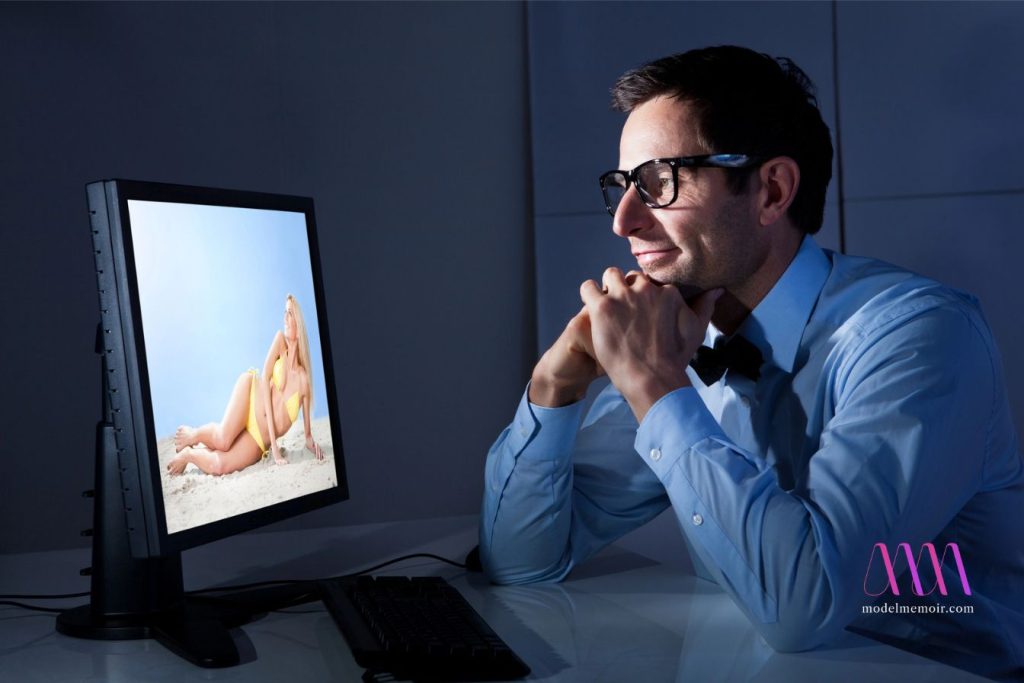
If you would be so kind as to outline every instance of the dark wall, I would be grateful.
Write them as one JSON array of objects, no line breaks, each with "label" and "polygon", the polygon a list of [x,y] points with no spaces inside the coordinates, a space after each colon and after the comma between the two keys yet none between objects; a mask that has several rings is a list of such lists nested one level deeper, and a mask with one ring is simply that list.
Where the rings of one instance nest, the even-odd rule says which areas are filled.
[{"label": "dark wall", "polygon": [[[352,500],[287,523],[291,526],[359,522],[471,513],[478,509],[484,453],[511,415],[532,364],[535,334],[528,168],[524,9],[520,3],[154,3],[0,4],[0,225],[3,265],[0,282],[8,322],[2,344],[4,397],[0,403],[0,553],[84,545],[78,530],[89,525],[90,506],[78,494],[92,483],[94,424],[100,414],[99,364],[92,349],[98,312],[84,193],[88,181],[119,177],[307,195],[316,200],[337,386]],[[380,187],[398,178],[400,192]]]}]

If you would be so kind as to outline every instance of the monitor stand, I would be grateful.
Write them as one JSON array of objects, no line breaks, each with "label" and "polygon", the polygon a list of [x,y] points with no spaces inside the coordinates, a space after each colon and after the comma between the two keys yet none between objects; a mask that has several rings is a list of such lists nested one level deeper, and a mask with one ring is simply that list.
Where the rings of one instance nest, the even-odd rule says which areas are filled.
[{"label": "monitor stand", "polygon": [[[176,654],[201,667],[229,667],[240,663],[239,652],[229,631],[274,609],[319,599],[313,583],[293,584],[217,597],[188,596],[184,594],[180,552],[160,557],[136,558],[131,555],[107,382],[107,362],[103,358],[103,393],[104,419],[97,424],[95,479],[95,490],[85,494],[94,498],[92,567],[82,572],[91,575],[91,603],[59,613],[56,622],[57,631],[71,637],[99,640],[155,639]],[[102,330],[97,331],[97,352],[103,355]]]}]

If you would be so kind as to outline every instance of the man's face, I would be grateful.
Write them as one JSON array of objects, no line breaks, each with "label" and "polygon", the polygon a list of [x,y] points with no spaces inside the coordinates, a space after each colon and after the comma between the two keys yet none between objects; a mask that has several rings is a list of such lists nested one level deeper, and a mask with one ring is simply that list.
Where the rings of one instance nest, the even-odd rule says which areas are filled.
[{"label": "man's face", "polygon": [[[693,292],[722,287],[732,290],[743,286],[764,262],[768,254],[767,232],[759,229],[756,201],[758,182],[755,172],[743,194],[735,195],[728,189],[726,171],[718,168],[678,169],[678,198],[666,208],[652,209],[645,205],[632,186],[618,206],[613,225],[614,233],[629,239],[631,250],[644,273],[658,282],[680,285]],[[706,150],[701,148],[689,104],[672,98],[658,97],[635,108],[628,117],[621,136],[619,168],[629,170],[650,159],[713,153],[744,153],[748,150]]]}]

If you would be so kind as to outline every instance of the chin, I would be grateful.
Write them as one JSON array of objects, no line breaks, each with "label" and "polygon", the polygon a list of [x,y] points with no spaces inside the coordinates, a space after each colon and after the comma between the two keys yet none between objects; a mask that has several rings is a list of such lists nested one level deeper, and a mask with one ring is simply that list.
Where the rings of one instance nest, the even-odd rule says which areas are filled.
[{"label": "chin", "polygon": [[710,289],[695,282],[694,278],[688,277],[682,273],[674,272],[672,268],[654,269],[643,268],[642,270],[647,277],[656,284],[663,285],[672,285],[678,290],[685,299],[689,300]]},{"label": "chin", "polygon": [[692,278],[690,278],[669,265],[661,267],[641,267],[642,272],[651,280],[658,284],[670,284],[678,286],[685,286],[692,282]]}]

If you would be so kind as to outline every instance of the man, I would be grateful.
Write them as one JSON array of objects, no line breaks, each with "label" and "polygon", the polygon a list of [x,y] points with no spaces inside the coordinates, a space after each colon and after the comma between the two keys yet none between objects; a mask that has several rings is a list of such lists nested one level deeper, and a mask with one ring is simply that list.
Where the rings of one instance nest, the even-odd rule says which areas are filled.
[{"label": "man", "polygon": [[[1009,412],[998,352],[974,298],[884,263],[822,251],[809,236],[820,228],[832,157],[831,143],[807,78],[793,63],[735,47],[718,47],[667,57],[624,75],[612,90],[616,107],[628,114],[620,139],[620,169],[600,177],[614,232],[627,240],[641,271],[606,270],[601,283],[585,281],[580,290],[583,307],[537,364],[517,414],[488,454],[480,549],[486,573],[497,583],[559,580],[596,551],[671,507],[698,558],[776,650],[803,650],[829,643],[849,626],[945,647],[970,635],[969,662],[998,651],[1001,660],[983,665],[992,676],[1021,670],[1003,655],[1024,650],[1024,527],[1015,519],[1024,508],[1024,470]],[[970,602],[974,615],[861,616],[878,594],[879,543],[894,551],[904,542],[916,553],[927,541],[942,549],[955,542],[969,578],[969,597],[951,555],[941,567],[949,595],[909,596],[920,602]],[[611,382],[584,415],[582,400],[589,385],[604,374]]]}]

